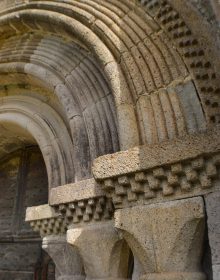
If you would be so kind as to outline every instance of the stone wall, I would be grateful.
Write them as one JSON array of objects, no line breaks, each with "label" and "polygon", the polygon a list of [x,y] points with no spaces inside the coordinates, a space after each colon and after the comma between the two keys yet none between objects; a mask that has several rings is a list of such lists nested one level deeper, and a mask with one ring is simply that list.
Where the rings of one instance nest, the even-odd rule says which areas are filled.
[{"label": "stone wall", "polygon": [[16,190],[18,171],[20,160],[20,155],[18,154],[19,155],[14,155],[14,157],[1,164],[0,183],[1,187],[0,206],[0,217],[1,225],[0,229],[1,231],[1,235],[4,234],[10,234],[11,229],[13,225],[14,206],[16,198],[15,196]]},{"label": "stone wall", "polygon": [[18,151],[11,154],[6,158],[1,160],[0,165],[0,279],[10,280],[33,279],[33,274],[37,263],[41,255],[41,247],[38,235],[33,233],[29,225],[24,222],[25,218],[25,210],[27,206],[47,203],[48,197],[48,184],[46,171],[43,159],[39,149],[33,147]]}]

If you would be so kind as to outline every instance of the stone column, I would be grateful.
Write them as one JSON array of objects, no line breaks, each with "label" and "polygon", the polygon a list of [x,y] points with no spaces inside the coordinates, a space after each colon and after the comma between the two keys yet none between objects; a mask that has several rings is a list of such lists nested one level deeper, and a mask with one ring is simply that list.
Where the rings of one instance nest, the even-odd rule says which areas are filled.
[{"label": "stone column", "polygon": [[110,280],[122,279],[127,278],[128,266],[129,249],[126,243],[119,236],[112,222],[102,222],[94,223],[89,225],[67,230],[67,241],[79,250],[79,252],[83,260],[86,275],[88,280],[91,279],[106,279]]},{"label": "stone column", "polygon": [[209,242],[211,250],[212,256],[212,264],[213,276],[213,280],[219,280],[220,278],[220,192],[214,192],[216,193],[212,193],[205,196],[206,207],[208,223],[208,232]]},{"label": "stone column", "polygon": [[56,212],[53,208],[48,205],[40,205],[42,206],[31,207],[27,208],[26,213],[26,221],[29,222],[34,231],[39,232],[42,239],[43,240],[42,245],[43,249],[47,252],[54,262],[56,267],[56,280],[85,280],[83,265],[79,254],[77,249],[69,245],[66,240],[66,222],[60,214]]},{"label": "stone column", "polygon": [[134,272],[135,280],[141,275],[140,279],[153,280],[202,280],[206,278],[201,268],[204,228],[205,222],[203,196],[209,193],[219,191],[220,185],[216,184],[219,177],[220,153],[219,155],[220,130],[216,129],[208,133],[191,135],[154,145],[139,146],[129,150],[109,155],[101,156],[94,161],[92,170],[95,178],[99,183],[100,187],[106,192],[106,196],[112,198],[115,210],[115,225],[122,233],[134,255],[139,261],[142,267],[135,267]]},{"label": "stone column", "polygon": [[114,210],[111,199],[106,197],[105,193],[93,179],[89,179],[77,183],[51,189],[50,202],[59,209],[60,213],[64,216],[68,224],[67,237],[67,241],[75,249],[77,249],[82,259],[87,280],[98,279],[114,280],[127,278],[129,258],[130,251],[126,243],[114,227],[113,214]]},{"label": "stone column", "polygon": [[207,279],[201,270],[201,263],[204,229],[205,222],[204,215],[204,207],[203,198],[196,198],[156,204],[148,206],[139,206],[117,210],[115,213],[115,225],[122,233],[132,250],[134,254],[141,262],[144,273],[139,279],[146,280],[202,280]]},{"label": "stone column", "polygon": [[62,236],[56,235],[58,236],[47,236],[43,238],[43,242],[42,247],[50,256],[54,262],[56,266],[56,279],[59,280],[84,280],[85,278],[83,269],[83,265],[79,254],[77,249],[76,248],[69,245],[66,241],[66,236]]}]

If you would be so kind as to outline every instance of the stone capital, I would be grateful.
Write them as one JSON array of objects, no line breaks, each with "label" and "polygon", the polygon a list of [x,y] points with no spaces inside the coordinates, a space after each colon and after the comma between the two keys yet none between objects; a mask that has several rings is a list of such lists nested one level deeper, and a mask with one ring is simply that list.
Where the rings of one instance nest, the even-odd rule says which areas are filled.
[{"label": "stone capital", "polygon": [[205,224],[204,213],[204,204],[201,197],[189,199],[157,204],[149,206],[139,206],[115,211],[115,225],[121,232],[123,236],[128,243],[134,254],[139,260],[142,266],[143,270],[142,280],[204,280],[205,278],[200,266],[202,254],[204,228]]},{"label": "stone capital", "polygon": [[42,248],[48,253],[54,262],[56,266],[56,270],[57,278],[59,280],[83,280],[85,279],[82,261],[77,249],[76,248],[69,245],[66,241],[66,236],[56,235],[58,236],[48,236],[43,238]]},{"label": "stone capital", "polygon": [[123,279],[127,277],[128,266],[129,250],[128,246],[124,241],[118,234],[112,222],[102,222],[93,224],[86,226],[77,228],[69,229],[67,232],[67,241],[72,245],[78,249],[81,256],[83,260],[85,272],[88,280],[93,279]]}]

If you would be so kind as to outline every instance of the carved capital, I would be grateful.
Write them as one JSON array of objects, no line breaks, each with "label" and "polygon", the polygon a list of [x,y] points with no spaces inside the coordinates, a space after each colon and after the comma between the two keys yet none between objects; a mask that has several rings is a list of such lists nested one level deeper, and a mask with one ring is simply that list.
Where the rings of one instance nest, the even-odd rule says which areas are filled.
[{"label": "carved capital", "polygon": [[56,266],[56,270],[57,278],[59,280],[83,280],[85,279],[82,261],[77,249],[74,247],[69,245],[66,241],[66,236],[48,236],[43,238],[42,248],[48,253],[53,260]]},{"label": "carved capital", "polygon": [[202,198],[191,198],[193,199],[182,200],[147,206],[139,206],[131,208],[119,210],[115,211],[115,224],[116,228],[120,229],[124,237],[130,246],[134,254],[139,260],[142,266],[144,273],[141,279],[154,280],[179,280],[183,279],[190,280],[202,280],[206,278],[201,271],[200,265],[202,254],[202,247],[205,221],[204,218],[204,207]]},{"label": "carved capital", "polygon": [[88,279],[122,279],[127,277],[128,265],[129,250],[127,246],[123,240],[119,237],[117,232],[112,223],[113,222],[103,222],[101,223],[93,224],[79,228],[69,229],[67,232],[67,241],[72,245],[78,249],[81,256],[83,260],[85,271]]}]

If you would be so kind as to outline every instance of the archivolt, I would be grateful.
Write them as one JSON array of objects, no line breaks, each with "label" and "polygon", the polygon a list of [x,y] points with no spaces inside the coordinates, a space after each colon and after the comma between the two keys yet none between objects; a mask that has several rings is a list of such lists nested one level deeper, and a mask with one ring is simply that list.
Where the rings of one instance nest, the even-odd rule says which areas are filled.
[{"label": "archivolt", "polygon": [[[75,181],[90,176],[90,164],[93,159],[100,155],[113,152],[118,150],[117,124],[114,106],[114,102],[108,84],[90,53],[71,43],[64,43],[57,38],[52,36],[34,36],[29,34],[19,37],[13,37],[5,41],[1,49],[0,54],[2,63],[0,66],[0,73],[4,74],[15,72],[23,73],[39,80],[39,85],[46,87],[57,96],[65,111],[69,123],[67,125],[71,130],[74,148],[72,152],[74,157],[74,164],[76,172]],[[19,78],[12,83],[19,83]],[[3,84],[6,77],[2,76]]]},{"label": "archivolt", "polygon": [[72,152],[71,154],[72,144],[70,136],[63,121],[55,111],[45,103],[30,97],[16,96],[12,96],[10,97],[6,97],[0,98],[0,123],[7,123],[7,126],[10,130],[10,124],[18,125],[35,139],[41,150],[44,158],[48,174],[49,186],[53,187],[70,182],[74,181],[74,170]]},{"label": "archivolt", "polygon": [[[218,94],[220,90],[217,83],[218,79],[213,67],[213,61],[207,59],[206,50],[200,43],[200,39],[193,35],[193,31],[197,32],[198,27],[192,26],[192,30],[177,11],[173,7],[173,1],[154,0],[140,1],[140,5],[144,5],[146,10],[131,1],[126,0],[118,1],[113,0],[107,1],[90,0],[82,1],[66,0],[61,3],[57,1],[35,1],[12,8],[2,13],[0,20],[2,28],[2,36],[7,37],[29,32],[58,34],[66,39],[79,42],[85,49],[89,49],[97,58],[110,84],[116,103],[118,117],[120,142],[121,149],[125,149],[138,144],[153,143],[205,129],[208,124],[216,123],[219,115],[218,105],[219,99]],[[195,14],[196,25],[200,24]],[[66,102],[65,106],[72,103]],[[198,28],[203,29],[202,24]],[[203,113],[205,111],[206,121]],[[209,41],[207,32],[207,41]]]}]

